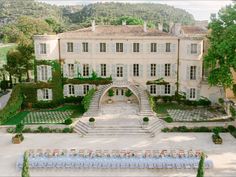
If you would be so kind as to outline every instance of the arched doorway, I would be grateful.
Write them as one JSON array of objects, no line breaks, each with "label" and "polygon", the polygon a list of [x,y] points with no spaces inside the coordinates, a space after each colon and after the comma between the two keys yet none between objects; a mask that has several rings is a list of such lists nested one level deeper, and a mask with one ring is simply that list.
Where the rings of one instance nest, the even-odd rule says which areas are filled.
[{"label": "arched doorway", "polygon": [[113,87],[115,86],[108,88],[101,97],[100,99],[99,108],[100,106],[100,111],[102,115],[106,115],[110,114],[123,116],[130,115],[136,115],[138,114],[140,110],[139,103],[140,102],[138,97],[129,87],[125,87],[119,86],[121,87]]}]

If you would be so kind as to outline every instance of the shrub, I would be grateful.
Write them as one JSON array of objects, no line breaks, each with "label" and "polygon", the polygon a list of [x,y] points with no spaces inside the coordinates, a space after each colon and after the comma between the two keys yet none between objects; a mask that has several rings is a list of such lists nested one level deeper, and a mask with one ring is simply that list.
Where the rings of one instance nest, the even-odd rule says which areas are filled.
[{"label": "shrub", "polygon": [[222,104],[220,105],[224,104],[224,99],[223,98],[219,98],[218,100],[219,104]]},{"label": "shrub", "polygon": [[108,92],[108,96],[110,97],[114,96],[114,90],[113,89],[109,89]]},{"label": "shrub", "polygon": [[149,118],[148,117],[144,117],[143,120],[143,122],[149,122]]},{"label": "shrub", "polygon": [[235,127],[232,125],[230,125],[226,128],[230,131],[228,132],[232,132],[235,131]]},{"label": "shrub", "polygon": [[15,132],[18,133],[22,133],[22,132],[24,128],[24,124],[22,123],[20,123],[16,125],[16,127]]},{"label": "shrub", "polygon": [[172,102],[173,98],[172,96],[162,96],[162,100],[165,102]]},{"label": "shrub", "polygon": [[203,152],[201,155],[201,156],[198,167],[197,177],[204,177],[204,171],[205,167],[203,166],[205,166],[204,159],[205,161],[205,156]]},{"label": "shrub", "polygon": [[76,97],[70,96],[72,97],[65,97],[64,99],[64,103],[72,103],[77,104],[82,102],[83,98],[82,96]]},{"label": "shrub", "polygon": [[61,131],[64,133],[72,133],[73,132],[73,128],[65,128]]},{"label": "shrub", "polygon": [[212,132],[217,136],[219,136],[220,128],[218,127],[216,127],[212,129]]},{"label": "shrub", "polygon": [[207,127],[195,127],[191,130],[194,132],[212,132],[210,131],[212,130]]},{"label": "shrub", "polygon": [[169,123],[173,122],[173,119],[171,117],[167,117],[163,119],[165,120],[165,121]]},{"label": "shrub", "polygon": [[129,88],[127,91],[126,89],[125,96],[128,97],[132,96],[133,93],[132,92]]},{"label": "shrub", "polygon": [[187,127],[185,126],[180,126],[179,128],[178,126],[178,131],[183,132],[188,132],[189,131]]},{"label": "shrub", "polygon": [[10,127],[8,128],[7,129],[7,133],[14,133],[15,132],[15,128]]},{"label": "shrub", "polygon": [[27,133],[32,131],[31,128],[25,128],[25,130],[24,128],[22,132],[24,133]]},{"label": "shrub", "polygon": [[82,103],[84,107],[85,112],[88,110],[91,102],[94,94],[95,94],[95,89],[92,89],[88,91],[88,92],[84,97]]},{"label": "shrub", "polygon": [[236,95],[236,84],[234,84],[233,87],[233,89],[232,89],[235,97]]},{"label": "shrub", "polygon": [[230,132],[233,137],[236,138],[236,130],[235,130],[231,132]]},{"label": "shrub", "polygon": [[89,122],[95,122],[95,118],[91,117],[90,119],[89,117]]},{"label": "shrub", "polygon": [[67,118],[69,119],[66,119],[64,123],[67,125],[68,125],[72,124],[73,120],[71,118]]},{"label": "shrub", "polygon": [[4,80],[0,82],[0,87],[3,91],[7,91],[6,90],[8,87],[8,81]]},{"label": "shrub", "polygon": [[163,127],[162,132],[169,132],[171,130],[168,128],[164,128]]},{"label": "shrub", "polygon": [[210,106],[211,105],[211,101],[205,98],[206,99],[200,99],[197,101],[197,105],[202,106]]},{"label": "shrub", "polygon": [[151,96],[149,96],[149,102],[152,109],[152,110],[156,112],[158,108],[157,105],[157,97]]},{"label": "shrub", "polygon": [[230,106],[230,110],[232,117],[236,117],[236,111],[234,107],[232,106]]}]

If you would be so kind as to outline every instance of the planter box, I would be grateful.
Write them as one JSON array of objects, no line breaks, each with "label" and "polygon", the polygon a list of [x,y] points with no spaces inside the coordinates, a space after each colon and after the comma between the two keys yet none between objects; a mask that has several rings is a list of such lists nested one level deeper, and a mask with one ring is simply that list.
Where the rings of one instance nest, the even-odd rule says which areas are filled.
[{"label": "planter box", "polygon": [[114,101],[111,100],[106,101],[109,103],[107,104],[110,104]]}]

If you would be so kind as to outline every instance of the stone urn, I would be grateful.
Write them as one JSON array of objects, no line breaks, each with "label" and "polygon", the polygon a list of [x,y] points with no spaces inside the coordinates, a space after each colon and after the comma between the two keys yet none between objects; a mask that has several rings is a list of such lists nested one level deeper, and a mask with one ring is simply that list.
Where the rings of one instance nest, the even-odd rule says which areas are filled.
[{"label": "stone urn", "polygon": [[113,102],[112,99],[108,99],[108,104],[111,104]]}]

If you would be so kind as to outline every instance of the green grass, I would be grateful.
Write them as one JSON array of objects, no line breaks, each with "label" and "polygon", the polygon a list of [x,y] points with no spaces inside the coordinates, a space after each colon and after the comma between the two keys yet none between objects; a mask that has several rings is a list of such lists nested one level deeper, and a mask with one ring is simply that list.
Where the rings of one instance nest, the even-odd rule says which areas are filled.
[{"label": "green grass", "polygon": [[159,103],[158,102],[157,107],[156,113],[159,114],[168,114],[167,110],[170,109],[176,109],[185,110],[189,110],[193,108],[191,107],[186,105],[182,105],[177,103]]},{"label": "green grass", "polygon": [[0,47],[0,64],[5,64],[6,62],[6,57],[7,53],[10,49],[15,47],[14,43],[13,45],[4,47]]},{"label": "green grass", "polygon": [[81,116],[84,112],[83,106],[81,105],[64,105],[64,106],[49,110],[47,109],[43,109],[35,111],[24,111],[20,112],[12,117],[6,122],[5,121],[4,125],[15,125],[21,122],[27,115],[28,114],[31,112],[35,112],[40,111],[38,112],[47,111],[49,112],[54,111],[70,111],[72,110],[73,112],[71,116],[71,118],[76,118]]}]

